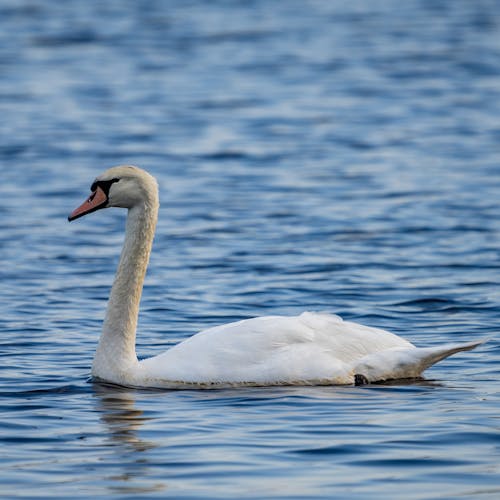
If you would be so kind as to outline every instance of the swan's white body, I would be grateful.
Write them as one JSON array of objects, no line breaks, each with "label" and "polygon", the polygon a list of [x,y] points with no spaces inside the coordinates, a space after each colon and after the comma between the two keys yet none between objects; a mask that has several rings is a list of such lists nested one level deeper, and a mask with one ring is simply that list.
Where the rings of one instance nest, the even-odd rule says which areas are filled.
[{"label": "swan's white body", "polygon": [[419,377],[424,370],[438,361],[456,352],[472,349],[480,343],[450,344],[432,348],[417,348],[407,341],[386,331],[346,321],[335,315],[307,312],[295,317],[272,316],[249,319],[208,329],[197,334],[157,356],[138,361],[135,350],[135,336],[141,293],[154,235],[159,205],[157,185],[153,177],[136,167],[121,166],[110,169],[95,180],[91,197],[70,215],[70,220],[101,208],[116,206],[128,208],[125,242],[111,293],[101,336],[92,367],[92,374],[95,378],[124,386],[169,388],[200,387],[336,384],[364,383],[394,379]]}]

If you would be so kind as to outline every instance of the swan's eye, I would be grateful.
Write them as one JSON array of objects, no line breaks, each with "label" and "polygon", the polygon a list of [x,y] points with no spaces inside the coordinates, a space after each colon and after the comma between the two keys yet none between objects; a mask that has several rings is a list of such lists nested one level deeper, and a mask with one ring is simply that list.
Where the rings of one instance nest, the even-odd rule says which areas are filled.
[{"label": "swan's eye", "polygon": [[94,181],[91,187],[91,191],[94,192],[96,191],[97,187],[100,187],[107,197],[109,195],[109,191],[112,184],[119,181],[121,179],[117,178],[114,178],[110,180],[98,180]]}]

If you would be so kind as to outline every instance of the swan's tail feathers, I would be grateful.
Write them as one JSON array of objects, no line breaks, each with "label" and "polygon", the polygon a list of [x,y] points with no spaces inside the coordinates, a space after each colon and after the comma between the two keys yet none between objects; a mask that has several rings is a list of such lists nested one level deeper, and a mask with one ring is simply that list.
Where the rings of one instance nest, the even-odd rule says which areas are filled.
[{"label": "swan's tail feathers", "polygon": [[421,376],[422,372],[436,363],[458,352],[471,350],[484,342],[484,340],[457,344],[446,344],[438,347],[422,348],[411,347],[409,348],[393,348],[368,355],[360,359],[354,370],[354,380],[357,386],[362,383],[377,382],[386,380],[397,379],[417,378]]},{"label": "swan's tail feathers", "polygon": [[459,352],[472,350],[484,342],[482,340],[473,342],[454,344],[447,344],[434,348],[417,348],[422,365],[424,370],[436,363],[450,356]]}]

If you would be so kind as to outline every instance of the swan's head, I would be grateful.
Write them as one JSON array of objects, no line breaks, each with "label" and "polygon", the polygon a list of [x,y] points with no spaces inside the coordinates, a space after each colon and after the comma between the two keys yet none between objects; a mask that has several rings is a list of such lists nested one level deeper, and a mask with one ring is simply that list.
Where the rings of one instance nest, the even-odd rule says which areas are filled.
[{"label": "swan's head", "polygon": [[140,204],[149,203],[158,204],[158,189],[156,179],[145,171],[137,167],[131,166],[117,166],[107,170],[96,178],[92,184],[91,189],[91,194],[86,201],[69,215],[68,220],[71,221],[90,213],[103,208],[113,207],[132,208]]}]

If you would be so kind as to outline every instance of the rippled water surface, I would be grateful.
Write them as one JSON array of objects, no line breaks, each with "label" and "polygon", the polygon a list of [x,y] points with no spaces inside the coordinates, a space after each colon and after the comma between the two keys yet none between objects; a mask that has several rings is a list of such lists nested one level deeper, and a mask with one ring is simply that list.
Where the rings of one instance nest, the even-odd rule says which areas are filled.
[{"label": "rippled water surface", "polygon": [[[0,5],[0,252],[1,412],[0,497],[5,498],[70,498],[109,497],[301,499],[330,498],[376,499],[500,498],[499,272],[500,268],[500,4],[494,1],[188,1],[69,1],[1,0]],[[299,313],[304,310],[331,311],[356,321],[388,329],[420,345],[490,338],[478,350],[453,357],[428,370],[426,381],[356,387],[308,387],[199,391],[143,391],[92,384],[88,375],[123,236],[124,212],[108,210],[68,225],[66,215],[83,200],[95,175],[119,162],[141,165],[158,177],[161,193],[160,219],[142,303],[138,340],[139,357],[155,354],[205,327],[257,315]]]}]

